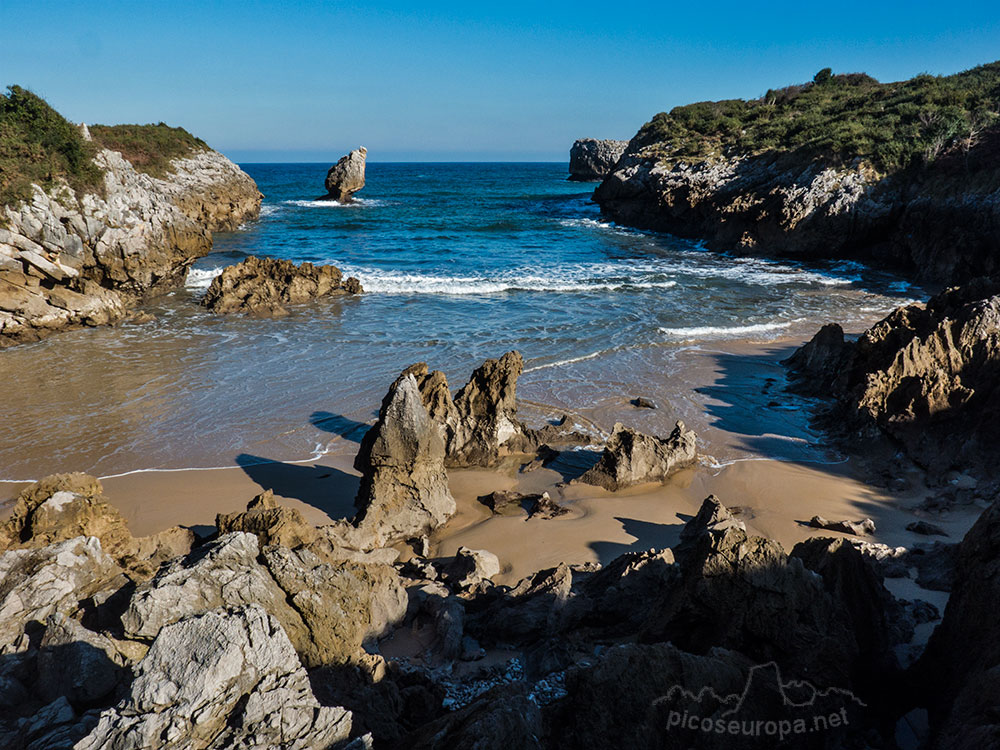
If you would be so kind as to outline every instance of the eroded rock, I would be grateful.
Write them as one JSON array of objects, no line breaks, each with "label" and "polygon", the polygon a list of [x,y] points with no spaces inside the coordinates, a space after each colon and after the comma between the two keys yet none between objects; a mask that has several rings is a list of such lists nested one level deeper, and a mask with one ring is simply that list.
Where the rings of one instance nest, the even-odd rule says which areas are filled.
[{"label": "eroded rock", "polygon": [[575,181],[600,181],[614,171],[615,166],[628,145],[628,141],[616,140],[603,140],[587,138],[575,141],[570,150],[569,179]]},{"label": "eroded rock", "polygon": [[367,547],[376,547],[423,535],[444,523],[455,511],[455,501],[449,490],[445,468],[445,446],[441,426],[428,414],[413,374],[404,374],[393,384],[383,402],[376,425],[366,433],[354,465],[363,475],[356,503],[358,508],[355,526],[370,537]]},{"label": "eroded rock", "polygon": [[353,201],[353,195],[365,186],[365,171],[367,151],[365,147],[361,147],[340,158],[329,170],[325,180],[326,195],[317,200],[335,200],[341,203],[349,203]]},{"label": "eroded rock", "polygon": [[201,302],[208,309],[218,313],[244,312],[259,315],[284,315],[288,313],[287,306],[326,296],[340,294],[359,294],[364,291],[355,277],[344,279],[339,269],[331,265],[315,266],[307,261],[297,265],[290,260],[251,256],[240,263],[226,268],[213,279]]},{"label": "eroded rock", "polygon": [[678,421],[670,436],[666,438],[645,435],[616,422],[612,434],[598,463],[580,477],[579,481],[614,491],[639,483],[661,481],[677,470],[693,463],[696,456],[696,437],[694,432],[686,430],[683,422]]},{"label": "eroded rock", "polygon": [[164,627],[137,668],[135,679],[122,703],[102,713],[97,727],[75,746],[79,750],[143,750],[162,747],[233,748],[276,748],[303,750],[331,746],[348,738],[351,728],[351,714],[342,708],[321,706],[313,694],[308,677],[280,623],[259,606],[215,610],[188,617]]}]

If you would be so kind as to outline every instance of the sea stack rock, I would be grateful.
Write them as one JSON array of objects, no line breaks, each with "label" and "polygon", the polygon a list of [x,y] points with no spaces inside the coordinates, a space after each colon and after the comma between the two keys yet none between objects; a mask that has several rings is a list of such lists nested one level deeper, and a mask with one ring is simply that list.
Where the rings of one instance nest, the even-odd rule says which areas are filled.
[{"label": "sea stack rock", "polygon": [[341,203],[349,203],[353,201],[353,195],[365,186],[365,171],[367,151],[365,147],[361,147],[340,158],[329,170],[325,182],[327,194],[318,200],[335,200]]},{"label": "sea stack rock", "polygon": [[570,151],[569,180],[576,181],[600,181],[613,172],[614,168],[628,145],[628,141],[618,140],[602,140],[587,138],[575,141]]}]

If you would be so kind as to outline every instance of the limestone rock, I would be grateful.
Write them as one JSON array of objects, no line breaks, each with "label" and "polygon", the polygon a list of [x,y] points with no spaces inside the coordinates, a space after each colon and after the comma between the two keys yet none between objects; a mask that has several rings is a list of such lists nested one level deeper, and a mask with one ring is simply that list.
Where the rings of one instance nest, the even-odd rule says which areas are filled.
[{"label": "limestone rock", "polygon": [[31,200],[18,205],[0,207],[0,347],[37,340],[66,327],[103,325],[121,320],[129,307],[147,296],[182,283],[193,260],[211,251],[211,229],[232,229],[259,213],[261,196],[252,180],[229,160],[215,151],[204,151],[174,160],[166,180],[139,172],[117,152],[101,150],[94,161],[105,174],[105,195],[76,194],[66,185],[57,185],[47,192],[36,186]]},{"label": "limestone rock", "polygon": [[707,149],[710,155],[693,158],[683,150],[684,139],[656,136],[655,129],[640,131],[592,197],[606,218],[621,224],[701,240],[711,249],[755,255],[808,258],[860,258],[878,266],[909,270],[918,278],[936,283],[961,283],[977,276],[998,274],[1000,267],[994,248],[1000,213],[995,171],[995,138],[982,138],[963,158],[957,153],[926,166],[917,185],[905,170],[887,176],[862,158],[846,163],[820,158],[801,149],[769,150],[759,154],[721,153],[714,147]]},{"label": "limestone rock", "polygon": [[240,263],[226,268],[214,278],[202,300],[201,304],[216,313],[248,312],[257,315],[283,315],[288,313],[286,305],[301,303],[315,298],[338,294],[357,294],[363,291],[359,281],[352,277],[344,280],[339,269],[331,265],[315,266],[308,262],[297,265],[288,260],[251,256]]},{"label": "limestone rock", "polygon": [[295,548],[313,543],[317,540],[319,533],[316,527],[306,522],[299,510],[278,505],[270,489],[256,496],[248,505],[245,513],[217,514],[216,523],[219,535],[223,535],[237,531],[254,533],[262,546],[275,544],[290,548]]},{"label": "limestone rock", "polygon": [[445,522],[455,511],[455,501],[449,490],[445,468],[445,447],[441,427],[428,414],[413,374],[404,374],[393,384],[383,402],[377,423],[364,437],[354,465],[363,475],[356,503],[358,508],[355,526],[371,537],[369,548],[424,535]]},{"label": "limestone rock", "polygon": [[932,736],[930,746],[938,750],[963,750],[994,745],[1000,736],[1000,725],[994,709],[1000,699],[1000,625],[996,616],[996,603],[1000,594],[1000,503],[994,502],[975,523],[958,546],[954,581],[942,622],[933,633],[925,651],[914,669],[921,704],[929,709]]},{"label": "limestone rock", "polygon": [[256,535],[236,531],[163,568],[151,581],[138,587],[121,619],[127,637],[149,640],[155,637],[165,626],[183,617],[217,608],[258,604],[278,620],[307,666],[346,662],[359,654],[364,639],[381,634],[405,613],[405,596],[397,572],[387,565],[356,563],[329,564],[307,549],[291,550],[276,545],[260,549]]},{"label": "limestone rock", "polygon": [[615,166],[628,146],[628,141],[585,138],[575,141],[570,151],[569,179],[575,181],[600,181],[614,171]]},{"label": "limestone rock", "polygon": [[451,562],[444,566],[442,573],[446,580],[460,588],[472,587],[481,582],[489,580],[500,573],[501,568],[499,560],[496,555],[486,550],[473,550],[463,546],[458,549],[454,558]]},{"label": "limestone rock", "polygon": [[529,518],[550,519],[570,513],[568,509],[561,506],[552,499],[547,491],[533,498],[528,510]]},{"label": "limestone rock", "polygon": [[78,750],[146,750],[150,748],[246,748],[300,750],[330,747],[349,738],[352,714],[342,708],[321,706],[314,696],[305,670],[301,667],[293,647],[277,620],[258,606],[216,610],[185,618],[162,629],[136,670],[136,677],[123,702],[102,713],[97,727],[74,747]]},{"label": "limestone rock", "polygon": [[121,569],[103,549],[98,538],[81,536],[37,549],[16,549],[0,554],[0,650],[20,637],[29,623],[42,622],[55,613],[69,614],[78,610],[80,602],[112,586],[116,588],[122,586]]},{"label": "limestone rock", "polygon": [[694,432],[687,430],[682,422],[678,421],[669,438],[643,435],[617,422],[601,457],[596,465],[581,476],[579,481],[614,491],[639,483],[663,480],[675,471],[694,462],[696,455],[696,437]]},{"label": "limestone rock", "polygon": [[0,527],[0,549],[36,548],[80,536],[93,536],[100,540],[102,548],[135,577],[148,579],[166,559],[188,553],[195,538],[191,530],[174,527],[147,537],[136,538],[131,535],[124,519],[116,508],[105,500],[100,482],[94,477],[81,473],[50,475],[25,489],[19,496],[10,517]]},{"label": "limestone rock", "polygon": [[367,151],[363,146],[340,158],[329,170],[325,182],[327,194],[318,200],[335,200],[341,203],[350,203],[353,199],[353,195],[365,186],[365,171]]}]

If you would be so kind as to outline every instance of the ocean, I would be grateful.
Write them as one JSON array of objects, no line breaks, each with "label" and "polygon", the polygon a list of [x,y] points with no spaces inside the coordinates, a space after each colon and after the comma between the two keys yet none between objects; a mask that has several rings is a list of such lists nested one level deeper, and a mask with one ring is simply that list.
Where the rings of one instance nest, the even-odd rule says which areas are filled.
[{"label": "ocean", "polygon": [[[650,431],[666,431],[680,417],[702,434],[703,450],[719,462],[758,457],[835,461],[809,431],[806,401],[781,392],[780,358],[830,320],[857,331],[921,292],[898,278],[852,262],[803,264],[706,252],[697,242],[607,224],[589,198],[593,185],[567,182],[565,163],[416,164],[370,163],[360,200],[350,205],[314,200],[323,190],[326,164],[242,164],[265,195],[260,218],[234,232],[215,234],[215,252],[195,263],[184,287],[148,305],[153,321],[73,331],[3,353],[6,414],[0,426],[0,479],[35,479],[55,471],[81,470],[104,476],[151,468],[214,467],[275,460],[290,461],[355,450],[388,385],[403,367],[419,360],[444,371],[456,388],[482,360],[518,348],[527,363],[519,388],[525,419],[536,424],[569,412],[582,428],[603,436],[617,419]],[[365,295],[327,299],[296,307],[286,318],[266,319],[210,314],[197,303],[218,270],[250,254],[334,264],[362,281]],[[657,410],[635,409],[629,402],[640,394],[657,402]]]}]

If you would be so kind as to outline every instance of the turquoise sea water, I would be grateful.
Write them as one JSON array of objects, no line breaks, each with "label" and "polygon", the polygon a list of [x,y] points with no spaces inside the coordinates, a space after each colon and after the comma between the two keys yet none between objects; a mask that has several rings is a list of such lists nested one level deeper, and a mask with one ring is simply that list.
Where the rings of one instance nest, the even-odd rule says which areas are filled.
[{"label": "turquoise sea water", "polygon": [[[328,164],[243,164],[266,196],[260,218],[235,232],[215,235],[215,253],[196,262],[185,288],[150,305],[157,320],[144,324],[71,332],[0,354],[10,373],[46,372],[46,377],[9,377],[8,416],[0,427],[0,479],[32,478],[58,470],[85,470],[104,475],[151,467],[222,466],[261,459],[295,460],[326,451],[351,451],[360,425],[370,420],[387,385],[404,366],[422,360],[442,370],[457,387],[482,359],[518,348],[527,360],[520,391],[526,416],[537,421],[570,410],[599,433],[621,418],[649,430],[665,430],[678,415],[702,429],[710,451],[722,460],[758,455],[808,459],[815,452],[797,401],[774,397],[768,378],[780,378],[781,341],[802,339],[831,319],[859,329],[917,292],[899,280],[854,263],[801,264],[731,257],[705,251],[695,242],[618,227],[603,221],[589,196],[593,186],[567,182],[565,164],[371,164],[356,205],[317,201]],[[211,315],[196,304],[217,270],[252,254],[334,264],[362,281],[367,294],[306,304],[284,318],[269,320]],[[740,342],[779,341],[770,357],[743,356]],[[629,409],[634,395],[653,396],[662,406],[656,412]],[[712,430],[741,437],[712,438]]]}]

